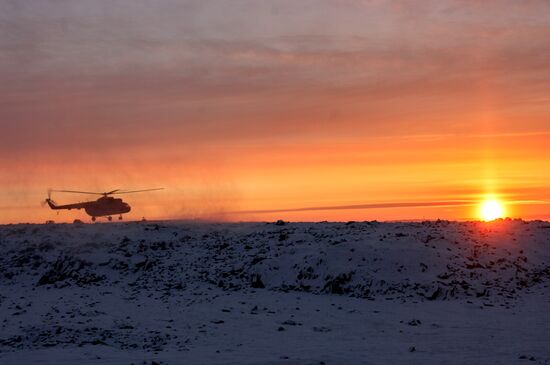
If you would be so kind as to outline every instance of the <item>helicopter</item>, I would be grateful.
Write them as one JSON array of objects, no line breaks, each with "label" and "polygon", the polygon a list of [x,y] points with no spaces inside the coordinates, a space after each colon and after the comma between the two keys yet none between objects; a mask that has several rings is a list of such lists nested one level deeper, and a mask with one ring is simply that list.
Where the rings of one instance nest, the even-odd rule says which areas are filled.
[{"label": "helicopter", "polygon": [[[147,189],[128,191],[123,191],[119,189],[101,193],[97,192],[91,192],[67,190],[48,190],[48,197],[43,203],[47,203],[52,210],[60,210],[65,209],[69,210],[76,209],[84,209],[95,223],[97,217],[105,217],[110,221],[112,221],[112,215],[119,215],[118,219],[122,221],[122,214],[128,213],[131,209],[130,205],[119,198],[114,198],[112,195],[136,193],[150,191],[163,190],[163,188],[153,188],[151,189]],[[101,195],[101,197],[94,201],[83,202],[61,205],[57,205],[51,198],[51,192],[85,194],[97,195]]]}]

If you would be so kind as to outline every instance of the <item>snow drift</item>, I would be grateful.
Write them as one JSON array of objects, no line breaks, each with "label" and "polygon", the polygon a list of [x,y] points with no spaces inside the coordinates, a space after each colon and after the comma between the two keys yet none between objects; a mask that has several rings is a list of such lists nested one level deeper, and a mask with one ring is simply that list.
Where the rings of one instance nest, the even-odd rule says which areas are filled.
[{"label": "snow drift", "polygon": [[[305,294],[314,302],[323,298],[350,297],[361,303],[382,301],[396,305],[441,302],[472,303],[487,307],[513,308],[522,297],[535,293],[547,294],[550,277],[550,223],[539,221],[502,220],[491,223],[471,222],[460,223],[444,221],[411,223],[350,222],[346,223],[275,223],[214,224],[175,222],[139,222],[104,224],[9,225],[0,227],[0,308],[3,320],[0,338],[0,354],[16,354],[23,350],[81,348],[101,346],[120,351],[151,351],[158,354],[165,350],[186,351],[201,337],[181,339],[181,332],[146,330],[136,322],[139,315],[128,310],[127,316],[119,316],[117,306],[137,309],[143,306],[191,306],[197,303],[208,307],[208,300],[200,301],[201,296],[210,295],[212,300],[222,294],[239,297],[252,293],[266,297]],[[287,319],[286,326],[296,321]]]}]

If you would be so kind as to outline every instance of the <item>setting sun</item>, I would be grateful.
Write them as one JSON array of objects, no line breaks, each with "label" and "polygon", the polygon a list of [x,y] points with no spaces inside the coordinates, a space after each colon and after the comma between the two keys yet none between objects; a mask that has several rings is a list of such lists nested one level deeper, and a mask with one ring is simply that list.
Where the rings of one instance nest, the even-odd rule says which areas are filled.
[{"label": "setting sun", "polygon": [[480,217],[485,221],[491,221],[500,218],[504,217],[504,209],[502,203],[496,200],[487,200],[482,203],[480,210]]}]

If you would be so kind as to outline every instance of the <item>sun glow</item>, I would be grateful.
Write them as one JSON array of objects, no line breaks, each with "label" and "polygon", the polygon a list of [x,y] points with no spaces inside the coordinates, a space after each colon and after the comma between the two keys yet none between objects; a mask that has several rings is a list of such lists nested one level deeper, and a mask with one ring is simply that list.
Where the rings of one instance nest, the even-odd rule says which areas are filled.
[{"label": "sun glow", "polygon": [[480,210],[480,217],[485,221],[492,221],[499,218],[503,218],[505,211],[502,203],[496,200],[487,200],[482,203]]}]

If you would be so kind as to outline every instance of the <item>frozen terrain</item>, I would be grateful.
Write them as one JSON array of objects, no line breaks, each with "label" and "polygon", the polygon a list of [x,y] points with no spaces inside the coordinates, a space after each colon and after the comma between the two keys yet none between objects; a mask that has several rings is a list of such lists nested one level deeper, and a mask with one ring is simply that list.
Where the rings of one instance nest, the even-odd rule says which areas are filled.
[{"label": "frozen terrain", "polygon": [[307,364],[550,364],[550,222],[499,221],[490,223],[468,222],[379,223],[375,222],[323,223],[263,223],[217,224],[173,222],[141,222],[101,224],[0,225],[0,364]]}]

